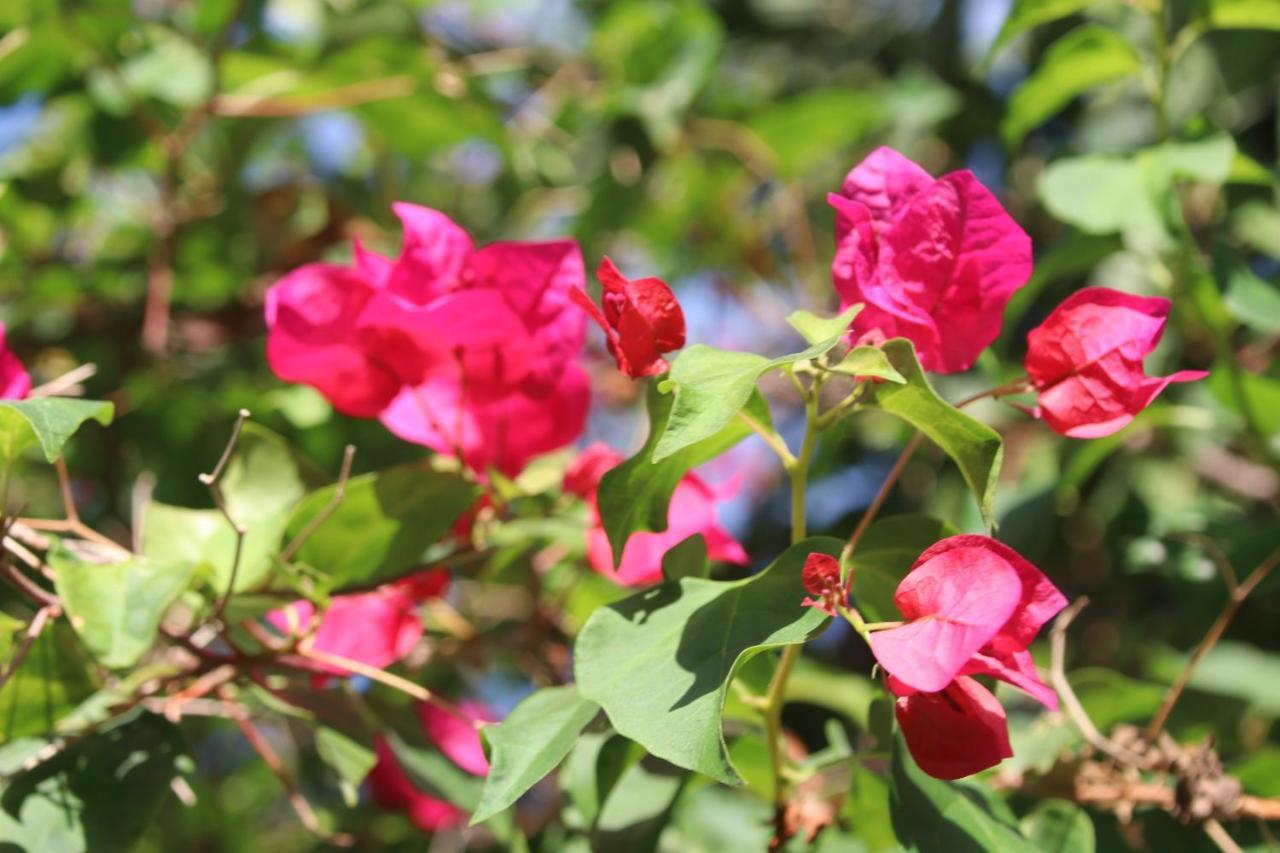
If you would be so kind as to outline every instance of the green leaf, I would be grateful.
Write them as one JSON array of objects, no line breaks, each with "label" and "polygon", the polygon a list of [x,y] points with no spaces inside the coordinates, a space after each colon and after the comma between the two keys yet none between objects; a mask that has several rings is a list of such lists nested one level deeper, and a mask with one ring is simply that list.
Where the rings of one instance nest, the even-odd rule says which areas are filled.
[{"label": "green leaf", "polygon": [[[343,500],[300,548],[295,559],[328,575],[333,590],[374,585],[395,578],[422,562],[425,550],[444,536],[461,513],[473,504],[480,490],[459,476],[412,463],[349,479]],[[307,495],[294,512],[287,529],[288,539],[298,535],[318,513],[331,503],[337,486],[330,486]]]},{"label": "green leaf", "polygon": [[1078,806],[1066,800],[1052,799],[1041,801],[1021,822],[1021,829],[1035,848],[1043,853],[1095,853],[1095,834],[1093,824],[1088,815]]},{"label": "green leaf", "polygon": [[900,737],[895,739],[892,756],[890,809],[894,829],[900,841],[909,848],[924,851],[947,851],[951,853],[981,853],[998,850],[1002,853],[1033,853],[1036,849],[1013,827],[999,818],[976,788],[932,778],[917,767]]},{"label": "green leaf", "polygon": [[612,790],[629,766],[645,755],[639,745],[611,731],[585,733],[579,739],[564,762],[559,777],[560,786],[576,810],[584,828],[592,828]]},{"label": "green leaf", "polygon": [[[142,521],[141,554],[157,564],[191,563],[207,568],[209,582],[219,594],[228,587],[235,551],[235,534],[220,511],[212,509],[191,509],[151,501],[144,510]],[[286,508],[271,515],[250,518],[245,521],[247,527],[236,577],[235,592],[264,588],[275,571],[274,555],[278,553],[291,509]]]},{"label": "green leaf", "polygon": [[993,500],[1003,452],[1002,440],[999,434],[989,427],[961,412],[939,397],[929,384],[919,363],[912,342],[898,337],[884,343],[882,349],[892,365],[906,380],[906,384],[883,384],[875,387],[873,400],[880,408],[901,418],[923,433],[948,454],[957,463],[965,480],[977,499],[984,520],[989,527],[993,522]]},{"label": "green leaf", "polygon": [[1066,17],[1084,10],[1096,0],[1015,0],[1013,5],[1001,29],[990,50],[989,56],[993,56],[997,52],[1015,37],[1034,28]]},{"label": "green leaf", "polygon": [[88,420],[95,420],[105,426],[111,424],[115,406],[109,402],[56,397],[43,397],[23,400],[8,400],[0,402],[0,461],[7,467],[23,450],[39,444],[48,463],[56,461],[68,439]]},{"label": "green leaf", "polygon": [[868,621],[892,621],[902,618],[893,600],[897,587],[922,552],[942,539],[958,532],[945,522],[923,515],[898,515],[877,520],[867,529],[852,557],[852,592],[858,609]]},{"label": "green leaf", "polygon": [[864,378],[877,378],[899,384],[906,384],[906,379],[894,367],[881,349],[871,346],[858,346],[851,350],[841,362],[831,368],[833,372]]},{"label": "green leaf", "polygon": [[599,705],[583,698],[573,686],[543,688],[523,700],[502,723],[481,730],[489,746],[490,769],[477,807],[470,824],[475,825],[504,810],[557,766],[570,751],[582,731],[598,713]]},{"label": "green leaf", "polygon": [[834,338],[837,339],[847,332],[852,322],[865,306],[859,302],[834,317],[823,317],[803,309],[792,312],[787,318],[787,322],[811,344],[822,344]]},{"label": "green leaf", "polygon": [[771,359],[752,353],[727,351],[700,344],[685,348],[675,360],[667,379],[661,383],[663,392],[674,389],[674,402],[653,456],[653,462],[659,462],[687,447],[715,435],[734,420],[751,398],[759,378],[769,370],[824,355],[840,341],[837,335],[811,346],[802,352]]},{"label": "green leaf", "polygon": [[43,735],[55,731],[58,723],[94,692],[95,686],[90,676],[91,664],[76,636],[63,619],[47,626],[35,641],[17,670],[0,692],[0,744],[32,735]]},{"label": "green leaf", "polygon": [[168,608],[190,585],[196,566],[191,562],[155,563],[140,557],[114,563],[95,563],[80,558],[59,543],[49,551],[48,561],[55,574],[55,585],[72,625],[90,651],[105,667],[122,668],[133,665],[153,644],[161,619]]},{"label": "green leaf", "polygon": [[710,571],[705,538],[700,534],[693,534],[668,550],[662,557],[662,574],[665,581],[673,581],[685,577],[707,577]]},{"label": "green leaf", "polygon": [[1236,320],[1260,331],[1272,334],[1280,334],[1280,288],[1258,277],[1242,259],[1235,257],[1222,257],[1216,265],[1218,273],[1226,282],[1224,301],[1226,308]]},{"label": "green leaf", "polygon": [[807,657],[801,657],[797,661],[786,686],[786,701],[791,702],[802,702],[830,709],[846,716],[864,730],[868,728],[870,704],[881,693],[879,686],[865,675],[836,668]]},{"label": "green leaf", "polygon": [[1247,29],[1280,30],[1280,0],[1208,0],[1205,21],[1212,29]]},{"label": "green leaf", "polygon": [[273,515],[290,508],[309,490],[321,486],[324,481],[323,474],[294,450],[282,436],[249,420],[243,426],[233,454],[223,475],[220,483],[228,510],[237,521],[248,526],[267,515]]},{"label": "green leaf", "polygon": [[1007,113],[1001,127],[1002,135],[1007,145],[1014,146],[1029,132],[1068,105],[1072,99],[1096,87],[1140,73],[1142,69],[1141,61],[1124,37],[1111,28],[1095,24],[1086,24],[1068,33],[1049,48],[1037,68],[1019,87],[1010,99]]},{"label": "green leaf", "polygon": [[[659,461],[655,459],[654,452],[673,407],[673,396],[659,391],[654,382],[648,388],[649,437],[638,453],[606,473],[600,483],[598,499],[600,516],[612,548],[615,564],[620,561],[626,542],[633,532],[645,530],[659,532],[667,529],[669,503],[676,487],[689,470],[714,458],[752,433],[751,428],[740,419],[733,419],[717,433]],[[767,428],[772,424],[767,403],[757,390],[748,401],[745,410],[748,416]]]},{"label": "green leaf", "polygon": [[729,784],[741,782],[727,755],[720,723],[727,690],[736,671],[749,659],[764,650],[807,640],[828,618],[821,611],[801,605],[805,592],[799,578],[803,562],[811,551],[837,555],[844,543],[830,538],[812,538],[792,546],[767,569],[745,580],[724,583],[691,577],[649,589],[595,612],[576,640],[574,660],[580,694],[599,703],[618,732],[642,744],[651,754]]},{"label": "green leaf", "polygon": [[26,629],[28,624],[0,610],[0,666],[4,666],[9,659],[18,632]]},{"label": "green leaf", "polygon": [[60,853],[133,850],[151,823],[154,814],[166,797],[183,755],[183,745],[177,728],[157,715],[144,714],[133,722],[81,740],[36,768],[9,781],[0,797],[0,838],[29,851],[56,851]]},{"label": "green leaf", "polygon": [[833,161],[844,166],[849,149],[882,127],[891,115],[883,98],[874,92],[860,87],[839,86],[809,90],[785,100],[769,103],[751,117],[748,126],[774,155],[774,169],[783,177],[801,177]]},{"label": "green leaf", "polygon": [[321,760],[335,771],[338,777],[344,801],[349,807],[356,807],[359,797],[359,786],[377,762],[376,754],[366,746],[354,740],[336,729],[321,725],[315,729],[315,744],[317,753]]}]

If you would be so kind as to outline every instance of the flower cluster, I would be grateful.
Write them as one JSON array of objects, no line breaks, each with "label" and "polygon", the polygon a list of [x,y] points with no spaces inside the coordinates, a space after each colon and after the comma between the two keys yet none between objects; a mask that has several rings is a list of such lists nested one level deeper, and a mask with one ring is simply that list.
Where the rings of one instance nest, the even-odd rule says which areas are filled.
[{"label": "flower cluster", "polygon": [[385,258],[356,245],[354,267],[310,263],[284,276],[267,293],[268,361],[281,378],[314,386],[343,414],[378,418],[397,436],[459,458],[481,475],[491,467],[513,476],[532,457],[570,443],[582,430],[590,401],[587,373],[575,361],[585,336],[585,316],[569,295],[583,284],[582,256],[574,241],[500,242],[476,249],[467,233],[441,212],[400,202],[393,207],[404,228],[403,246],[396,260]]},{"label": "flower cluster", "polygon": [[1027,648],[1043,625],[1065,606],[1066,599],[1043,573],[1010,548],[987,536],[961,535],[942,540],[921,554],[897,589],[893,600],[906,621],[900,626],[872,632],[868,641],[875,658],[888,676],[888,687],[896,697],[895,713],[917,765],[938,778],[959,778],[986,768],[1011,755],[1003,708],[972,676],[991,676],[1021,689],[1051,709],[1057,709],[1056,695],[1039,677]]}]

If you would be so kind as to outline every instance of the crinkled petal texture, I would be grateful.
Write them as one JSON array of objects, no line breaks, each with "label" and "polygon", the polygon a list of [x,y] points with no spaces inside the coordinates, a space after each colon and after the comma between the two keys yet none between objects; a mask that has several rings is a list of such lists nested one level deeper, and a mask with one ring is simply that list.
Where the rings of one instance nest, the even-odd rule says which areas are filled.
[{"label": "crinkled petal texture", "polygon": [[1164,298],[1136,296],[1106,288],[1094,287],[1077,291],[1062,302],[1041,325],[1029,333],[1025,367],[1039,395],[1036,413],[1054,430],[1069,437],[1094,438],[1112,434],[1130,423],[1169,383],[1199,380],[1209,374],[1202,371],[1183,371],[1164,377],[1146,377],[1142,361],[1159,343],[1171,304]]},{"label": "crinkled petal texture", "polygon": [[605,257],[596,271],[602,285],[602,309],[594,305],[583,291],[574,290],[572,296],[604,330],[609,351],[614,356],[621,371],[632,378],[657,375],[667,370],[664,354],[684,347],[686,330],[683,311],[669,287],[657,277],[631,280],[624,277],[609,258]]},{"label": "crinkled petal texture", "polygon": [[615,568],[609,541],[598,513],[597,495],[600,478],[623,460],[621,454],[598,442],[585,450],[565,474],[565,490],[581,497],[588,503],[590,527],[587,536],[588,562],[597,572],[625,586],[648,585],[662,581],[662,559],[668,551],[693,535],[701,534],[706,544],[708,560],[744,565],[749,562],[749,557],[739,542],[719,524],[716,508],[721,494],[692,472],[685,475],[674,491],[668,512],[668,529],[662,532],[641,531],[630,535],[619,563]]},{"label": "crinkled petal texture", "polygon": [[949,780],[962,778],[994,766],[1013,755],[1008,736],[1006,715],[997,698],[972,678],[959,677],[940,692],[927,693],[914,691],[890,680],[890,689],[896,694],[895,713],[912,757],[923,771],[936,778]]},{"label": "crinkled petal texture", "polygon": [[[418,605],[423,601],[441,595],[447,586],[450,574],[444,569],[433,569],[378,588],[367,593],[333,596],[309,642],[314,649],[373,667],[383,668],[407,656],[424,634],[424,628],[418,613]],[[310,626],[315,611],[311,601],[299,600],[267,614],[267,619],[276,629],[289,636],[303,635]],[[324,669],[337,676],[350,675],[349,671],[338,666],[325,665]]]},{"label": "crinkled petal texture", "polygon": [[309,264],[292,271],[268,290],[265,309],[268,328],[267,357],[271,368],[284,380],[309,384],[321,392],[338,411],[356,417],[374,417],[395,397],[400,385],[395,369],[383,357],[396,355],[365,348],[356,334],[356,322],[376,291],[364,278],[352,270],[325,264]]},{"label": "crinkled petal texture", "polygon": [[274,370],[284,379],[313,385],[346,415],[381,418],[397,435],[449,454],[461,451],[465,462],[482,474],[491,464],[512,475],[531,457],[571,442],[585,423],[588,395],[585,375],[574,361],[584,342],[586,315],[570,296],[582,287],[584,275],[580,251],[574,241],[503,242],[476,249],[467,233],[439,211],[399,202],[393,207],[404,228],[402,251],[394,261],[355,244],[353,268],[314,264],[297,269],[277,282],[267,294],[268,358]]},{"label": "crinkled petal texture", "polygon": [[6,337],[6,327],[0,322],[0,399],[22,399],[27,397],[32,387],[31,378],[21,361],[17,357],[7,346]]},{"label": "crinkled petal texture", "polygon": [[511,477],[518,473],[531,458],[571,443],[583,429],[590,403],[589,377],[578,364],[570,364],[561,374],[557,384],[547,396],[535,397],[521,390],[486,399],[471,398],[464,384],[450,379],[432,379],[416,387],[405,387],[381,416],[382,423],[399,438],[430,447],[443,454],[460,455],[469,468],[482,473],[493,467]]},{"label": "crinkled petal texture", "polygon": [[999,335],[1005,306],[1013,293],[1029,279],[1031,271],[1031,242],[989,191],[968,171],[954,172],[934,181],[920,167],[895,152],[882,148],[873,153],[847,175],[840,194],[828,196],[836,212],[837,245],[832,267],[833,279],[844,308],[862,302],[865,306],[852,325],[853,338],[876,332],[888,337],[903,336],[913,340],[923,366],[930,371],[948,373],[969,369],[981,351]]},{"label": "crinkled petal texture", "polygon": [[942,691],[960,672],[971,658],[999,632],[1018,607],[1021,586],[1015,569],[986,547],[955,547],[918,562],[901,582],[895,595],[895,603],[907,621],[903,626],[871,633],[870,646],[881,667],[911,689],[929,692]]}]

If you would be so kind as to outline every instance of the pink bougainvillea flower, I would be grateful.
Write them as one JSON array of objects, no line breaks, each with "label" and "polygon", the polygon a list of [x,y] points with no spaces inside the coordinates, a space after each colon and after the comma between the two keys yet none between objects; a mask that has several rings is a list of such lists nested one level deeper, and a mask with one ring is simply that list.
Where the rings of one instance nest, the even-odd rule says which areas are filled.
[{"label": "pink bougainvillea flower", "polygon": [[1003,712],[993,696],[969,676],[993,676],[1022,690],[1053,710],[1057,707],[1057,696],[1039,677],[1027,648],[1043,625],[1063,608],[1067,601],[1046,576],[1013,549],[986,536],[962,535],[944,539],[922,553],[898,587],[894,601],[906,620],[904,625],[870,633],[869,643],[878,662],[889,676],[889,688],[898,697],[895,708],[910,750],[923,770],[941,778],[956,778],[990,767],[1009,755]]},{"label": "pink bougainvillea flower", "polygon": [[587,543],[588,560],[593,569],[620,584],[628,586],[650,585],[662,580],[662,557],[671,549],[692,535],[701,534],[706,544],[708,558],[713,561],[746,564],[750,560],[741,545],[718,523],[715,505],[722,496],[692,472],[686,474],[674,491],[668,513],[668,530],[661,532],[642,531],[631,535],[624,549],[620,563],[615,567],[609,542],[599,515],[597,495],[600,478],[624,459],[621,454],[600,442],[585,449],[565,474],[565,489],[588,502],[589,529]]},{"label": "pink bougainvillea flower", "polygon": [[802,582],[806,590],[814,598],[804,598],[802,605],[816,607],[834,617],[838,614],[838,609],[845,601],[847,594],[840,577],[841,572],[839,561],[827,554],[815,552],[808,555],[802,569]]},{"label": "pink bougainvillea flower", "polygon": [[896,697],[895,714],[914,760],[925,773],[940,779],[959,779],[996,765],[1013,754],[1009,743],[1006,714],[995,696],[971,678],[962,676],[949,683],[942,691],[930,693],[916,691],[890,677],[889,686]]},{"label": "pink bougainvillea flower", "polygon": [[668,369],[663,354],[682,348],[685,342],[685,322],[682,310],[674,295],[665,282],[656,278],[626,279],[607,255],[598,266],[596,273],[602,285],[602,308],[596,306],[583,290],[572,290],[572,296],[595,320],[605,332],[609,351],[616,359],[619,369],[629,377],[636,378],[661,374]]},{"label": "pink bougainvillea flower", "polygon": [[28,396],[32,387],[31,379],[23,364],[8,347],[6,341],[6,327],[0,322],[0,399],[22,399]]},{"label": "pink bougainvillea flower", "polygon": [[1136,296],[1096,286],[1075,292],[1055,308],[1041,325],[1029,333],[1025,364],[1030,380],[1039,393],[1036,414],[1058,433],[1077,438],[1094,438],[1112,434],[1130,423],[1169,383],[1203,379],[1208,372],[1187,370],[1163,377],[1148,377],[1143,370],[1143,358],[1155,348],[1162,334],[1171,304],[1166,298]]},{"label": "pink bougainvillea flower", "polygon": [[405,230],[400,256],[387,259],[356,244],[353,267],[308,264],[284,276],[267,292],[268,362],[282,379],[313,385],[343,414],[380,418],[396,435],[446,454],[460,453],[468,466],[483,474],[491,465],[512,476],[532,457],[571,442],[585,422],[588,393],[585,373],[573,360],[584,342],[586,315],[570,295],[583,286],[582,255],[573,241],[501,242],[476,249],[467,233],[440,212],[399,202],[393,207]]},{"label": "pink bougainvillea flower", "polygon": [[[447,569],[433,569],[388,584],[366,593],[333,596],[308,642],[313,649],[378,668],[383,668],[407,656],[423,635],[424,630],[417,608],[422,602],[443,594],[450,580]],[[267,614],[267,619],[276,629],[289,636],[305,635],[314,617],[315,609],[311,601],[299,600]],[[324,669],[334,675],[343,676],[351,673],[338,666],[324,665]]]},{"label": "pink bougainvillea flower", "polygon": [[843,308],[862,302],[865,307],[852,324],[853,339],[871,332],[913,340],[924,369],[947,374],[968,369],[981,351],[999,336],[1004,308],[1014,292],[1029,279],[1033,265],[1030,240],[987,189],[968,171],[955,171],[936,180],[915,163],[890,148],[877,148],[847,175],[839,193],[827,197],[836,212],[836,251],[832,266],[833,280]]},{"label": "pink bougainvillea flower", "polygon": [[[373,799],[383,808],[405,812],[413,823],[424,832],[435,832],[461,825],[467,820],[466,813],[452,804],[419,790],[399,763],[388,740],[379,734],[375,739],[376,764],[367,777]],[[489,767],[475,722],[495,719],[486,707],[477,702],[463,701],[457,706],[466,719],[425,703],[419,704],[417,708],[427,738],[448,758],[465,771],[476,776],[487,776]]]}]

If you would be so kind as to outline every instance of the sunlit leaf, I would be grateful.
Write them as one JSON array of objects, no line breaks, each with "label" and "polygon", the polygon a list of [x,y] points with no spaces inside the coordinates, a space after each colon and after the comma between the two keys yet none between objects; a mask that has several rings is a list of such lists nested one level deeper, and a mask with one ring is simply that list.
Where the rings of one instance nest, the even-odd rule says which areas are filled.
[{"label": "sunlit leaf", "polygon": [[47,461],[51,463],[60,457],[63,446],[86,421],[94,420],[105,426],[111,423],[115,407],[111,402],[54,397],[43,397],[23,400],[0,400],[0,464],[9,465],[22,452],[29,447],[39,445]]}]

